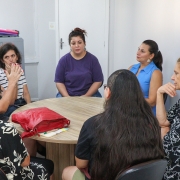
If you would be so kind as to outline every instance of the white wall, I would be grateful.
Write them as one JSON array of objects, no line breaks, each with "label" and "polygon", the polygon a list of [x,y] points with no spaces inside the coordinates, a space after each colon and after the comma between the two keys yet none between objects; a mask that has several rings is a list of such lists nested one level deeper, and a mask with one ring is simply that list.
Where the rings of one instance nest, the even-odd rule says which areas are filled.
[{"label": "white wall", "polygon": [[34,0],[25,0],[27,1],[21,0],[16,0],[16,2],[15,2],[11,0],[4,0],[6,1],[1,1],[0,10],[0,27],[6,29],[12,29],[19,30],[20,32],[20,38],[21,36],[24,40],[24,45],[25,57],[30,59],[35,57],[35,42],[34,35],[35,37],[34,20]]},{"label": "white wall", "polygon": [[[136,62],[136,52],[139,45],[146,39],[153,39],[158,43],[160,51],[162,52],[164,59],[163,69],[164,83],[169,82],[177,58],[180,57],[179,49],[180,45],[180,1],[178,0],[114,0],[110,1],[110,21],[109,44],[109,74],[118,69],[123,68],[127,68]],[[54,81],[54,75],[56,64],[57,42],[55,38],[56,32],[48,28],[49,22],[55,22],[55,2],[58,0],[25,0],[16,0],[16,3],[12,3],[12,0],[6,0],[1,2],[0,11],[0,28],[15,29],[20,30],[20,35],[24,40],[24,47],[26,75],[27,80],[32,98],[39,99],[54,97],[56,92]],[[174,103],[180,96],[170,100],[170,104]]]},{"label": "white wall", "polygon": [[55,0],[47,0],[45,1],[41,0],[35,1],[37,0],[16,0],[16,2],[10,0],[6,0],[1,2],[0,11],[0,27],[6,29],[16,29],[20,31],[20,35],[24,40],[24,45],[25,67],[26,77],[30,93],[33,100],[55,97],[56,90],[54,82],[54,74],[56,63],[56,56],[55,35],[55,31],[49,29],[49,22],[55,22]]},{"label": "white wall", "polygon": [[[162,53],[164,61],[163,66],[163,75],[164,83],[169,82],[177,59],[180,57],[180,17],[180,1],[176,0],[136,0],[115,0],[111,2],[110,19],[111,23],[110,28],[110,41],[111,41],[109,49],[110,51],[109,61],[111,62],[109,68],[110,73],[118,69],[127,68],[131,65],[137,63],[136,58],[136,52],[138,47],[144,40],[149,39],[155,40],[159,44],[159,49]],[[169,105],[173,104],[180,96],[179,94],[175,99],[169,101]]]},{"label": "white wall", "polygon": [[36,33],[36,41],[38,61],[39,61],[38,68],[38,85],[39,99],[51,98],[55,97],[56,93],[56,89],[54,81],[54,77],[56,65],[56,43],[55,34],[56,36],[55,30],[53,30],[49,29],[49,22],[55,22],[55,0],[45,0],[47,1],[41,0],[35,0],[35,4],[36,10],[35,9]]}]

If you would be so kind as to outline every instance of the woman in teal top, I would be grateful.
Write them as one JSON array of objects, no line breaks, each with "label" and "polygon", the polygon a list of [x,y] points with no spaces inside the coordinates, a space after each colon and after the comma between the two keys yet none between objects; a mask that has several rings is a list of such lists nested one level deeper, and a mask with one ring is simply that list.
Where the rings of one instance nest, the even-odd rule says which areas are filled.
[{"label": "woman in teal top", "polygon": [[163,60],[161,52],[159,50],[158,46],[156,42],[152,40],[145,40],[140,46],[138,49],[137,54],[137,61],[140,63],[131,66],[130,68],[129,66],[129,70],[135,74],[136,74],[137,78],[139,82],[143,93],[146,100],[152,108],[154,115],[156,115],[156,94],[157,90],[162,84],[162,66]]}]

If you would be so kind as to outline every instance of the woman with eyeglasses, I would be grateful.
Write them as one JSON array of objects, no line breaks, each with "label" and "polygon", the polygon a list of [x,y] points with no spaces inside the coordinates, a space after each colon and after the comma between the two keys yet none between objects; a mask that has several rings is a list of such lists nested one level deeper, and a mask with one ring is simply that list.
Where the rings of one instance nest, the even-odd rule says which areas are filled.
[{"label": "woman with eyeglasses", "polygon": [[157,120],[154,116],[149,105],[144,98],[138,81],[135,75],[128,70],[116,70],[108,79],[107,86],[105,87],[104,94],[105,99],[104,110],[103,112],[87,120],[82,127],[76,147],[75,154],[76,166],[71,166],[64,169],[62,176],[62,180],[89,180],[87,179],[96,180],[114,180],[126,169],[134,165],[151,160],[160,159],[164,157],[159,125]]},{"label": "woman with eyeglasses", "polygon": [[139,63],[131,66],[130,68],[129,66],[129,70],[135,74],[140,84],[143,93],[146,100],[152,108],[154,115],[156,115],[156,94],[157,90],[162,84],[162,66],[163,60],[161,52],[159,50],[158,46],[156,42],[152,40],[145,40],[139,47],[138,49],[136,58]]}]

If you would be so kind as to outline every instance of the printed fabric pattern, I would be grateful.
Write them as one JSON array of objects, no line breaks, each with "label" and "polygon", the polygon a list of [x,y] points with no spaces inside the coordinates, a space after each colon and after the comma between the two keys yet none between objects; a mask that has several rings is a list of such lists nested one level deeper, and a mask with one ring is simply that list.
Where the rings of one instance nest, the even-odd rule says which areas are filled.
[{"label": "printed fabric pattern", "polygon": [[34,162],[30,162],[30,165],[26,167],[21,167],[21,165],[24,160],[28,155],[27,149],[25,148],[24,144],[17,131],[14,127],[12,123],[4,123],[1,119],[0,121],[0,167],[5,173],[8,179],[9,180],[49,180],[50,175],[49,174],[43,166],[44,165]]},{"label": "printed fabric pattern", "polygon": [[163,180],[176,180],[180,179],[180,100],[178,100],[174,106],[172,106],[168,112],[167,118],[171,125],[170,130],[164,137],[163,141],[163,145],[165,152],[165,157],[168,161],[168,163],[165,174],[164,175]]}]

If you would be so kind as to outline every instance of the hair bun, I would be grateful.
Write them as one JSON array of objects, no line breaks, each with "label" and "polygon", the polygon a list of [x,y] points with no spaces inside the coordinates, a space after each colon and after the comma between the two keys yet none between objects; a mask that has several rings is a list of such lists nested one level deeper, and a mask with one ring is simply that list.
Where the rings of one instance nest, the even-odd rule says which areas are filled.
[{"label": "hair bun", "polygon": [[86,35],[86,31],[77,27],[73,30],[76,31],[77,33],[77,31],[82,33]]}]

